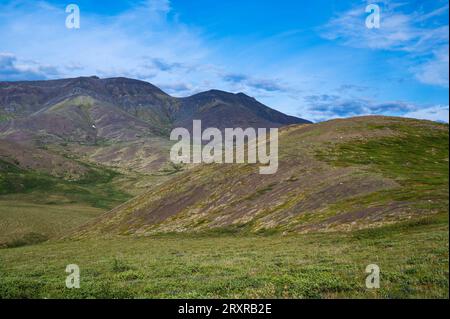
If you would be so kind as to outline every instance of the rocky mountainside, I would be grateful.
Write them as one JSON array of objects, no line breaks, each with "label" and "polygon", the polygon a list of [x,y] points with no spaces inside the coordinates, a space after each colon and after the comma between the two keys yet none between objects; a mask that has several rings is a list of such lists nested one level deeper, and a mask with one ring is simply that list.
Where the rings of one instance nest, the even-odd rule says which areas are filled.
[{"label": "rocky mountainside", "polygon": [[[64,121],[59,117],[64,114],[68,122],[72,120],[74,128],[84,130],[86,140],[91,141],[88,132],[93,124],[102,128],[100,118],[105,122],[124,121],[115,127],[116,131],[127,124],[135,126],[137,120],[140,127],[146,122],[146,130],[152,133],[167,134],[170,129],[181,126],[186,127],[192,124],[192,119],[200,119],[205,121],[205,125],[222,128],[229,127],[279,127],[289,124],[308,123],[308,121],[283,114],[264,105],[242,93],[235,94],[214,90],[198,94],[185,98],[176,98],[168,95],[155,86],[146,82],[125,78],[100,79],[96,77],[79,77],[81,78],[46,81],[14,82],[0,82],[0,117],[5,120],[33,117],[27,121],[9,123],[8,129],[15,127],[23,130],[26,126],[30,131],[53,129],[49,124],[57,116],[57,122]],[[55,133],[65,133],[70,136],[74,136],[73,127],[66,126],[68,131]],[[95,106],[96,110],[79,110],[84,106]],[[34,126],[28,127],[29,121],[36,122]],[[84,123],[80,123],[79,119],[84,119]],[[130,134],[124,134],[127,139]]]},{"label": "rocky mountainside", "polygon": [[131,115],[148,119],[153,116],[159,115],[165,117],[163,109],[168,108],[172,98],[150,83],[126,78],[100,79],[97,77],[81,77],[77,78],[45,81],[5,82],[0,82],[0,109],[4,117],[13,118],[30,115],[36,112],[45,110],[61,102],[80,96],[88,96],[99,101],[114,105],[131,114]]},{"label": "rocky mountainside", "polygon": [[[286,115],[274,110],[243,94],[234,94],[215,90],[184,98],[171,97],[155,86],[146,82],[125,78],[100,79],[96,77],[82,77],[78,78],[46,81],[0,82],[0,139],[14,143],[19,143],[29,148],[28,155],[36,148],[44,148],[48,151],[121,169],[130,169],[144,173],[153,173],[166,167],[171,143],[168,139],[169,131],[175,127],[191,128],[193,119],[203,120],[203,125],[221,128],[230,127],[277,127],[298,123],[309,123],[308,121]],[[9,154],[7,160],[18,160]],[[53,153],[42,158],[54,157]],[[30,162],[30,158],[22,161]]]},{"label": "rocky mountainside", "polygon": [[179,106],[174,115],[174,125],[178,127],[191,127],[193,119],[202,120],[202,127],[215,127],[222,130],[228,127],[241,127],[245,129],[249,127],[262,128],[279,127],[294,124],[307,124],[311,122],[305,120],[283,114],[266,106],[254,99],[242,93],[234,94],[216,90],[200,93],[186,98],[178,99]]}]

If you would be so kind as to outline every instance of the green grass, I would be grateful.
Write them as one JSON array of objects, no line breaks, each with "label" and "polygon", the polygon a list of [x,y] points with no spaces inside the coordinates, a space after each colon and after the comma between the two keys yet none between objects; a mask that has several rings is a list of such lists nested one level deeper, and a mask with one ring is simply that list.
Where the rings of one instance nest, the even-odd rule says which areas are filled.
[{"label": "green grass", "polygon": [[[337,298],[448,298],[448,214],[440,214],[423,220],[350,233],[315,234],[288,236],[232,236],[228,234],[180,235],[164,235],[146,238],[116,238],[75,241],[50,242],[34,246],[0,250],[0,298]],[[381,287],[378,291],[365,288],[365,266],[376,263],[381,268]],[[69,264],[77,264],[81,270],[81,288],[74,290],[65,289],[65,267]]]},{"label": "green grass", "polygon": [[[402,186],[393,190],[379,192],[371,194],[363,198],[357,199],[361,205],[367,205],[371,203],[384,203],[396,201],[401,202],[414,202],[417,208],[425,208],[429,211],[448,211],[449,185],[449,163],[448,156],[449,146],[448,125],[443,124],[432,129],[426,126],[397,124],[372,126],[368,129],[390,129],[401,134],[394,136],[371,139],[366,141],[360,140],[339,144],[330,145],[324,149],[317,151],[316,156],[321,160],[336,166],[357,166],[366,167],[367,171],[379,173],[396,181]],[[352,206],[357,202],[353,201]]]},{"label": "green grass", "polygon": [[5,122],[13,118],[12,116],[8,114],[4,114],[0,113],[0,122]]},{"label": "green grass", "polygon": [[59,236],[67,234],[70,230],[83,224],[104,212],[128,200],[131,197],[112,183],[122,176],[112,170],[101,167],[91,166],[89,171],[82,179],[74,181],[66,180],[36,171],[22,169],[13,164],[0,160],[0,247],[20,246],[38,243]]},{"label": "green grass", "polygon": [[338,144],[333,148],[318,152],[317,156],[321,159],[341,166],[362,165],[368,165],[390,177],[394,178],[406,185],[411,184],[415,186],[436,188],[440,186],[448,185],[449,165],[448,158],[449,142],[448,129],[426,129],[419,126],[411,127],[399,124],[388,127],[403,134],[399,136],[388,137]]},{"label": "green grass", "polygon": [[22,194],[22,198],[26,200],[41,203],[51,196],[59,195],[65,198],[65,200],[74,203],[85,203],[98,208],[109,209],[129,199],[131,196],[112,186],[112,181],[121,174],[109,169],[86,164],[91,169],[81,179],[72,181],[54,177],[48,174],[36,171],[22,169],[12,164],[0,160],[0,195]]},{"label": "green grass", "polygon": [[73,204],[69,203],[63,204],[40,204],[25,200],[19,196],[19,200],[0,198],[0,247],[6,247],[21,246],[38,243],[58,236],[65,235],[74,228],[87,222],[104,212],[103,209],[96,208],[83,204]]}]

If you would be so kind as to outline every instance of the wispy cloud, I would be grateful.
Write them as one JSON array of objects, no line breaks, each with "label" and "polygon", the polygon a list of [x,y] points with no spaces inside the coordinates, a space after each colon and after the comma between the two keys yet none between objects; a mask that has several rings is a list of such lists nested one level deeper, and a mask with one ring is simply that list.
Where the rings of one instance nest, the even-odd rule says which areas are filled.
[{"label": "wispy cloud", "polygon": [[[220,57],[215,50],[214,46],[199,29],[182,23],[172,13],[170,0],[148,0],[140,2],[130,9],[113,16],[93,14],[85,11],[81,8],[81,28],[77,30],[69,30],[65,28],[66,14],[63,7],[58,7],[45,2],[35,2],[11,1],[0,5],[0,52],[5,51],[14,52],[16,59],[33,59],[48,67],[48,74],[44,68],[30,73],[24,69],[20,77],[19,69],[2,79],[42,79],[96,74],[102,77],[126,76],[152,82],[165,87],[168,92],[177,95],[186,95],[213,88],[245,91],[250,94],[260,95],[266,92],[280,92],[286,89],[277,79],[246,75],[239,81],[223,75],[229,72],[228,67],[220,64]],[[29,39],[25,47],[22,39]]]},{"label": "wispy cloud", "polygon": [[169,62],[167,61],[163,58],[151,58],[150,61],[151,67],[156,68],[157,70],[165,72],[170,71],[176,70],[181,68],[184,66],[180,63],[174,62]]},{"label": "wispy cloud", "polygon": [[307,105],[308,113],[312,115],[311,119],[315,121],[323,121],[332,118],[343,118],[356,116],[373,115],[385,115],[409,117],[444,122],[448,122],[449,115],[448,112],[448,106],[434,105],[430,106],[400,101],[392,101],[378,102],[370,99],[354,98],[350,98],[332,94],[324,94],[320,95],[315,95],[305,96],[304,100]]},{"label": "wispy cloud", "polygon": [[272,92],[288,92],[293,90],[286,85],[282,83],[282,81],[278,79],[258,78],[251,76],[243,74],[233,74],[232,73],[223,75],[222,79],[227,82],[238,85],[242,89],[255,89],[259,91]]},{"label": "wispy cloud", "polygon": [[419,109],[404,114],[403,116],[413,118],[423,119],[428,120],[449,123],[449,106],[447,105],[435,105],[437,106],[433,106]]},{"label": "wispy cloud", "polygon": [[60,75],[56,67],[53,66],[43,65],[37,62],[30,60],[26,61],[24,60],[19,60],[14,54],[8,53],[4,53],[0,52],[0,80],[9,81],[32,80],[46,79],[50,77],[56,77]]},{"label": "wispy cloud", "polygon": [[[323,37],[329,40],[336,41],[351,47],[402,52],[414,60],[415,65],[411,69],[417,79],[423,83],[448,87],[449,78],[448,69],[449,28],[447,19],[446,23],[441,21],[448,15],[448,3],[428,12],[412,11],[403,3],[399,4],[391,1],[385,1],[381,13],[381,25],[379,29],[369,29],[365,27],[364,20],[366,16],[364,2],[360,3],[349,10],[339,14],[328,22],[320,31]],[[435,22],[439,19],[439,23]]]},{"label": "wispy cloud", "polygon": [[[81,10],[81,28],[77,30],[69,30],[65,28],[66,14],[63,7],[57,7],[45,2],[34,2],[12,1],[0,5],[0,52],[13,52],[16,60],[15,65],[24,60],[33,60],[58,70],[46,73],[44,69],[36,70],[34,78],[47,78],[63,76],[74,76],[90,74],[97,74],[103,76],[122,76],[127,75],[145,80],[153,79],[159,82],[166,82],[170,79],[167,72],[183,64],[194,64],[208,56],[208,46],[203,42],[201,34],[196,30],[189,28],[168,16],[170,9],[170,2],[166,0],[141,1],[138,6],[114,16],[102,16]],[[182,79],[187,70],[169,75],[175,82]],[[154,57],[149,61],[148,56]]]},{"label": "wispy cloud", "polygon": [[413,68],[416,78],[423,83],[437,85],[445,87],[449,86],[449,46],[444,46],[436,50],[433,51],[433,58],[424,62]]},{"label": "wispy cloud", "polygon": [[438,25],[424,24],[424,21],[437,16],[448,14],[448,4],[428,14],[421,12],[415,11],[408,13],[401,12],[403,5],[397,5],[390,2],[386,2],[381,11],[381,24],[379,29],[370,29],[366,28],[364,21],[367,15],[364,3],[361,3],[348,11],[343,13],[339,13],[336,17],[330,20],[322,29],[322,35],[326,38],[333,40],[338,40],[347,45],[354,47],[378,49],[395,50],[410,52],[425,52],[433,49],[441,45],[448,45],[448,25]]}]

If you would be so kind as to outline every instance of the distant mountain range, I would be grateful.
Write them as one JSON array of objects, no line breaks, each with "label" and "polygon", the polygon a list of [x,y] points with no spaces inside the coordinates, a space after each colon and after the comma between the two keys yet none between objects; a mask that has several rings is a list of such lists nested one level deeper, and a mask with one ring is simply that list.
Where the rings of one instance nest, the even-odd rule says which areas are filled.
[{"label": "distant mountain range", "polygon": [[215,127],[222,129],[229,127],[280,127],[284,125],[310,123],[306,120],[286,115],[270,108],[242,93],[234,94],[216,90],[201,93],[185,98],[174,98],[150,83],[126,78],[99,79],[98,77],[78,77],[80,78],[44,81],[16,82],[0,82],[0,118],[4,120],[0,125],[0,132],[14,140],[25,141],[45,132],[45,139],[61,139],[89,143],[103,139],[119,141],[130,141],[145,135],[168,135],[173,127],[191,127],[193,119],[202,120],[203,127]]}]

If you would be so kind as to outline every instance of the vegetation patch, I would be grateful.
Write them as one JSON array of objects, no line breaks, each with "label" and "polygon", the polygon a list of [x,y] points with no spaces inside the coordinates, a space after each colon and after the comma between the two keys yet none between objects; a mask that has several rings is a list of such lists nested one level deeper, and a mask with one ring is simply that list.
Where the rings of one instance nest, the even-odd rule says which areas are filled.
[{"label": "vegetation patch", "polygon": [[112,170],[105,168],[92,166],[88,173],[79,180],[72,181],[54,177],[47,174],[35,171],[22,169],[10,163],[0,160],[0,195],[17,194],[17,193],[28,194],[27,199],[33,197],[38,201],[51,195],[61,195],[70,200],[77,203],[87,203],[95,207],[109,209],[129,199],[131,196],[117,189],[111,185],[114,178],[119,177],[120,174]]},{"label": "vegetation patch", "polygon": [[31,232],[25,234],[19,238],[16,238],[4,243],[0,243],[0,247],[3,247],[10,248],[23,246],[36,244],[44,242],[48,240],[48,236],[41,234],[33,232]]},{"label": "vegetation patch", "polygon": [[[216,235],[168,234],[144,238],[127,237],[70,241],[48,242],[34,246],[4,249],[0,250],[0,298],[338,298],[448,298],[448,220],[442,214],[432,219],[383,227],[375,230],[358,231],[350,233],[312,233],[303,235],[273,236],[236,235],[232,233]],[[66,264],[75,263],[81,268],[81,288],[73,290],[64,288]],[[370,264],[377,264],[381,271],[380,289],[370,290],[365,287],[365,267]]]},{"label": "vegetation patch", "polygon": [[391,124],[393,125],[379,125],[371,129],[390,129],[399,133],[395,136],[378,138],[366,140],[359,140],[337,144],[332,144],[316,152],[316,157],[321,160],[337,166],[348,166],[357,165],[365,168],[369,171],[378,172],[396,181],[402,186],[397,189],[370,195],[366,199],[367,203],[379,202],[384,197],[381,202],[394,201],[415,202],[416,207],[424,206],[428,209],[433,209],[443,211],[448,211],[449,169],[448,153],[449,147],[448,125],[437,125],[434,129],[421,125]]}]

